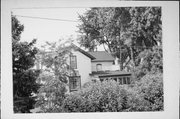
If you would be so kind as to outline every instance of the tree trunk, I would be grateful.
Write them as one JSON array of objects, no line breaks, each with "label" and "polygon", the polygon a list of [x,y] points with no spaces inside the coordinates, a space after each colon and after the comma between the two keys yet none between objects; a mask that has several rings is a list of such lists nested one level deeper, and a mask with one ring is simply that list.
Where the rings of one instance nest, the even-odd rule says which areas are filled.
[{"label": "tree trunk", "polygon": [[121,24],[119,31],[119,52],[120,52],[119,56],[120,54],[119,59],[120,71],[124,70],[123,69],[122,55],[122,44],[123,44],[121,40],[121,36],[122,26]]},{"label": "tree trunk", "polygon": [[122,54],[122,53],[121,49],[122,51],[121,45],[119,51],[120,52],[119,56],[120,54],[119,59],[120,71],[124,70],[123,69]]},{"label": "tree trunk", "polygon": [[130,48],[131,54],[132,66],[133,64],[132,68],[136,67],[135,66],[135,61],[133,52],[133,48],[131,46]]}]

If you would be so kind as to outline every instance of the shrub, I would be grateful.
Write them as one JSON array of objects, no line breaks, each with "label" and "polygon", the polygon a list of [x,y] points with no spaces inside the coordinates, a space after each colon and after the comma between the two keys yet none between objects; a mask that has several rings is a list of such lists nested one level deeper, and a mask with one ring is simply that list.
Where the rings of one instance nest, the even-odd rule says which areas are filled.
[{"label": "shrub", "polygon": [[66,89],[66,84],[57,79],[52,75],[46,72],[42,72],[44,73],[41,73],[38,80],[39,80],[39,82],[43,81],[44,82],[39,90],[37,97],[38,97],[37,101],[35,106],[38,108],[40,107],[41,112],[59,112],[61,111],[61,107],[64,99],[65,99],[67,90]]},{"label": "shrub", "polygon": [[127,91],[125,90],[114,81],[105,81],[103,82],[89,83],[81,90],[77,92],[75,92],[69,95],[64,101],[62,108],[64,112],[117,112],[125,110],[127,107]]},{"label": "shrub", "polygon": [[159,111],[163,110],[163,78],[161,73],[156,73],[158,74],[148,74],[143,77],[140,81],[135,84],[134,88],[128,90],[131,92],[131,96],[129,98],[128,103],[130,108],[129,111]]},{"label": "shrub", "polygon": [[[162,75],[161,73],[158,73],[154,74],[147,74],[133,85],[120,85],[116,82],[115,81],[93,82],[89,82],[84,85],[81,90],[74,92],[70,93],[69,95],[65,95],[65,87],[62,83],[57,80],[51,80],[51,82],[43,88],[41,88],[41,92],[46,92],[46,98],[44,97],[38,101],[39,105],[41,106],[42,112],[106,112],[139,111],[159,111],[163,110],[163,88]],[[50,100],[45,100],[49,97],[48,96],[52,99]]]},{"label": "shrub", "polygon": [[93,82],[85,84],[81,90],[76,92],[71,93],[64,101],[62,108],[63,112],[107,112],[138,111],[159,111],[163,110],[163,91],[162,74],[157,73],[159,74],[149,74],[145,75],[142,79],[134,84],[134,86],[120,85],[114,81],[109,81],[99,82],[93,83]]},{"label": "shrub", "polygon": [[158,72],[163,73],[163,59],[162,46],[157,46],[153,47],[153,49],[144,50],[144,51],[140,53],[137,60],[141,61],[140,62],[140,63],[134,70],[134,74],[136,75],[137,79],[141,79],[144,76],[150,72],[154,73]]}]

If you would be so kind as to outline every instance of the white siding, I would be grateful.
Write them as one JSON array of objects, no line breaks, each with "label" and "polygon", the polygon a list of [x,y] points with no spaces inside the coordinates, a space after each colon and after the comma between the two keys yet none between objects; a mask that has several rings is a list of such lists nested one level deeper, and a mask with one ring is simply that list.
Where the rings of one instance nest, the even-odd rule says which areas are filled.
[{"label": "white siding", "polygon": [[72,51],[73,55],[76,55],[77,59],[77,69],[79,72],[80,77],[81,75],[81,86],[83,86],[83,84],[89,81],[90,81],[90,76],[89,75],[91,72],[91,59],[85,55],[78,51]]},{"label": "white siding", "polygon": [[92,62],[92,66],[91,64],[92,71],[97,71],[97,67],[96,69],[97,64],[102,64],[102,71],[111,70],[109,71],[119,70],[119,66],[117,65],[113,65],[113,62]]}]

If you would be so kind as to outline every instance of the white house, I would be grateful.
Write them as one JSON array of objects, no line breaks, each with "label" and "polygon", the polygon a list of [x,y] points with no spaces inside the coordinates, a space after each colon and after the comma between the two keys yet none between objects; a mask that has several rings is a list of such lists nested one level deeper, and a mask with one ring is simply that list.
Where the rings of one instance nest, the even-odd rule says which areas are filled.
[{"label": "white house", "polygon": [[92,72],[103,71],[108,71],[119,70],[119,67],[117,59],[115,58],[107,52],[105,51],[98,51],[94,52],[87,52],[90,54],[96,58],[92,60],[91,61],[91,68]]},{"label": "white house", "polygon": [[69,82],[68,80],[69,86],[69,90],[71,91],[75,91],[81,88],[86,82],[95,81],[100,80],[98,81],[110,80],[112,80],[111,79],[116,81],[120,83],[118,84],[130,84],[131,80],[131,74],[132,73],[119,71],[119,65],[117,59],[115,58],[110,54],[104,51],[88,52],[85,51],[73,44],[72,44],[70,49],[70,55],[67,55],[67,61],[71,69],[74,69],[72,70],[73,71],[69,70]]}]

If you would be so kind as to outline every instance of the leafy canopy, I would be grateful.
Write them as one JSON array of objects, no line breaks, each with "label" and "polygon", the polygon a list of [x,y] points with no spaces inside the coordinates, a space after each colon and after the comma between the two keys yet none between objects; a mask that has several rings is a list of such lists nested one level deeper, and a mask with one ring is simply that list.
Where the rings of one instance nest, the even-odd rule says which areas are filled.
[{"label": "leafy canopy", "polygon": [[79,43],[83,46],[91,51],[97,50],[97,47],[103,45],[105,50],[110,53],[119,58],[121,71],[130,63],[134,66],[132,67],[139,65],[139,62],[135,62],[140,53],[146,49],[152,49],[153,46],[158,46],[162,44],[161,38],[162,34],[162,30],[161,25],[162,25],[161,18],[161,7],[115,7],[111,8],[110,6],[105,8],[92,8],[83,15],[79,16],[81,23],[79,26],[79,31],[81,35],[79,37]]},{"label": "leafy canopy", "polygon": [[16,17],[12,15],[12,51],[13,71],[13,87],[14,107],[14,112],[21,112],[25,113],[26,112],[30,112],[30,109],[32,109],[34,104],[35,104],[35,97],[33,97],[33,93],[36,93],[39,87],[39,86],[36,82],[37,76],[38,78],[39,71],[31,69],[34,65],[35,61],[35,56],[37,52],[37,47],[36,49],[33,45],[35,44],[36,40],[34,40],[31,42],[30,43],[26,42],[20,42],[20,36],[24,29],[24,26],[20,24],[20,23]]}]

